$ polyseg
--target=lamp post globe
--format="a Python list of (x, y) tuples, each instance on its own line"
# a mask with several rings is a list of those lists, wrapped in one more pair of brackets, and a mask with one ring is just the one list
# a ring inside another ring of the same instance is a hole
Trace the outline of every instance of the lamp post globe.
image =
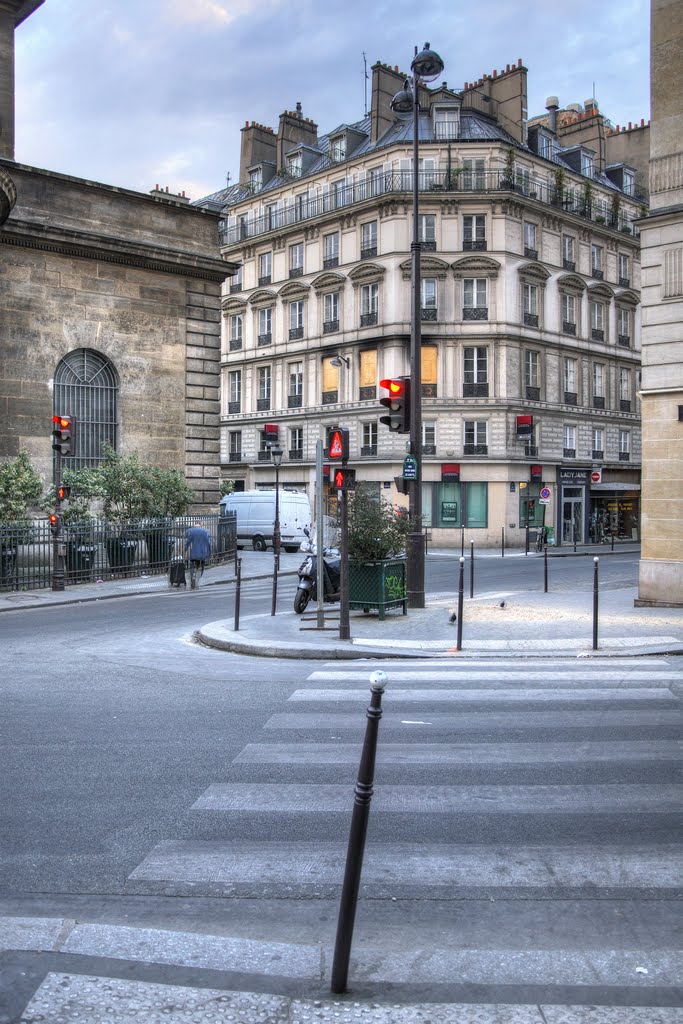
[(411, 70), (414, 76), (426, 82), (434, 81), (443, 71), (445, 66), (443, 61), (439, 55), (434, 51), (430, 49), (429, 43), (425, 43), (422, 51), (418, 52), (411, 63)]
[(391, 110), (402, 120), (406, 120), (412, 116), (414, 103), (413, 94), (408, 80), (406, 80), (403, 87), (399, 92), (395, 94), (390, 103)]

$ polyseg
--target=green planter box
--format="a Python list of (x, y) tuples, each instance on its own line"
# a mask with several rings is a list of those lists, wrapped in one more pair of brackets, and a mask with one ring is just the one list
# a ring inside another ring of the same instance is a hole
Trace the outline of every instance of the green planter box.
[(370, 562), (349, 562), (349, 588), (350, 592), (349, 605), (350, 609), (362, 609), (367, 612), (372, 608), (378, 608), (380, 620), (384, 619), (386, 609), (401, 607), (404, 615), (407, 613), (406, 594), (406, 562), (402, 557)]

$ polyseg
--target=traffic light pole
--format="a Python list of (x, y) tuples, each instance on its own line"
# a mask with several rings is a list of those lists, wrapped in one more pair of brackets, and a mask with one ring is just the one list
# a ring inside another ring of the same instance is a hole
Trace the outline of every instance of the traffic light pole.
[(348, 537), (348, 489), (345, 485), (338, 493), (338, 498), (340, 502), (340, 531), (341, 535), (340, 556), (340, 601), (339, 640), (350, 640), (349, 592)]
[(407, 547), (407, 603), (409, 608), (425, 608), (424, 580), (425, 570), (425, 557), (422, 527), (422, 400), (421, 371), (421, 269), (420, 265), (421, 245), (419, 238), (419, 166), (418, 143), (419, 119), (419, 77), (415, 75), (413, 81), (413, 184), (412, 204), (413, 232), (411, 250), (411, 323), (410, 356), (411, 395), (410, 408), (410, 450), (416, 464), (415, 479), (409, 482), (409, 511), (411, 526)]
[(52, 590), (62, 592), (65, 588), (65, 549), (62, 518), (61, 512), (62, 502), (60, 497), (62, 461), (62, 455), (60, 449), (55, 449), (54, 476), (56, 525), (53, 530), (53, 557)]

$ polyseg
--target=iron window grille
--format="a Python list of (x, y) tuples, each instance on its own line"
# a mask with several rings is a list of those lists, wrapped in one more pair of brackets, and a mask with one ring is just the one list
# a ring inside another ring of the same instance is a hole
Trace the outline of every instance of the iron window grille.
[(603, 270), (598, 267), (593, 266), (592, 269), (592, 277), (597, 280), (603, 280), (604, 277)]
[(421, 386), (421, 392), (423, 397), (428, 398), (434, 398), (438, 397), (438, 388), (436, 383), (425, 383), (423, 382)]
[(524, 256), (529, 259), (538, 260), (538, 250), (529, 246), (524, 245)]
[(595, 395), (593, 398), (593, 407), (597, 409), (605, 409), (605, 396), (599, 396)]
[(271, 461), (271, 451), (269, 447), (268, 448), (259, 450), (257, 454), (258, 461), (261, 462)]
[(578, 405), (578, 396), (576, 392), (564, 391), (564, 403), (568, 405)]
[(489, 393), (489, 387), (488, 383), (463, 383), (463, 397), (488, 397)]
[(592, 449), (592, 460), (600, 460), (604, 459), (604, 449)]
[(325, 405), (336, 404), (338, 401), (338, 390), (322, 392), (322, 404)]
[(463, 251), (487, 251), (487, 243), (486, 239), (465, 239), (463, 242)]
[(618, 346), (629, 348), (630, 346), (630, 336), (621, 334), (618, 337)]
[(538, 457), (538, 446), (534, 444), (525, 444), (525, 457), (536, 458)]
[(421, 307), (421, 321), (437, 321), (437, 312), (438, 312), (436, 307)]
[(538, 327), (539, 323), (539, 318), (537, 314), (530, 313), (524, 312), (524, 324), (527, 326)]
[(335, 256), (328, 257), (323, 260), (323, 269), (331, 269), (339, 265), (339, 257), (335, 255)]
[(576, 459), (576, 448), (563, 448), (563, 458), (570, 459)]
[(293, 449), (289, 449), (288, 454), (289, 459), (293, 461), (303, 461), (303, 449), (299, 448), (295, 448)]
[(229, 351), (236, 351), (242, 349), (242, 337), (238, 338), (234, 338), (229, 340)]
[(229, 451), (229, 462), (234, 463), (238, 463), (242, 461), (242, 454), (240, 450), (236, 451)]
[(375, 326), (378, 322), (378, 316), (377, 312), (369, 312), (367, 313), (362, 313), (360, 317), (360, 327)]
[(289, 340), (296, 340), (303, 339), (304, 335), (304, 326), (289, 328)]
[(575, 261), (564, 258), (563, 261), (563, 269), (571, 272), (575, 272), (576, 268)]
[(424, 444), (422, 450), (424, 455), (436, 455), (436, 445), (432, 444)]
[(597, 341), (604, 342), (604, 329), (592, 328), (591, 333), (592, 340)]
[(486, 444), (464, 443), (464, 455), (488, 455), (488, 445)]
[(628, 277), (624, 277), (620, 276), (618, 280), (620, 287), (626, 288), (630, 288), (630, 280)]
[(432, 239), (433, 240), (423, 240), (420, 242), (421, 250), (424, 252), (432, 252), (436, 251), (436, 241)]
[(576, 323), (569, 321), (564, 320), (562, 325), (563, 329), (563, 333), (568, 334), (566, 335), (576, 336)]
[(465, 306), (463, 310), (463, 320), (488, 320), (488, 306)]
[(258, 346), (266, 346), (272, 344), (272, 333), (268, 332), (263, 334), (258, 335)]
[(302, 407), (302, 394), (288, 394), (288, 408), (298, 408)]
[(323, 324), (323, 333), (326, 334), (334, 333), (339, 331), (339, 322), (338, 318), (333, 320), (325, 321)]
[(237, 414), (241, 412), (241, 401), (230, 401), (228, 404), (228, 414), (232, 415)]
[(359, 400), (364, 401), (368, 400), (375, 399), (377, 391), (376, 386), (364, 386), (359, 388)]
[(631, 401), (628, 399), (620, 399), (620, 412), (631, 412)]
[(297, 278), (303, 276), (304, 270), (302, 266), (298, 266), (294, 267), (291, 267), (289, 271), (289, 278)]
[(375, 444), (361, 446), (360, 453), (361, 457), (375, 457), (377, 454), (377, 445)]
[(377, 257), (377, 245), (360, 248), (360, 256), (361, 260)]
[(538, 387), (527, 385), (525, 391), (526, 396), (527, 400), (536, 401), (540, 401), (540, 387)]
[(619, 461), (626, 462), (630, 461), (630, 452), (626, 451), (619, 451)]
[(269, 285), (271, 282), (271, 276), (272, 275), (268, 274), (263, 276), (259, 276), (258, 281), (259, 286)]
[(79, 349), (71, 352), (61, 360), (55, 371), (53, 405), (54, 415), (69, 411), (78, 421), (78, 431), (75, 454), (68, 458), (68, 468), (75, 469), (97, 466), (103, 458), (102, 449), (105, 443), (116, 449), (118, 389), (117, 375), (113, 364), (99, 354), (88, 349)]
[(257, 398), (257, 411), (268, 411), (270, 408), (270, 397), (266, 398)]

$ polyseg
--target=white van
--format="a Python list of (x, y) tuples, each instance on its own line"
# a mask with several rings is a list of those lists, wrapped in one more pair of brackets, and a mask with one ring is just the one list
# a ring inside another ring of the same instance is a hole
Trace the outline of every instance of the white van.
[[(275, 516), (275, 489), (237, 492), (224, 496), (220, 503), (222, 513), (229, 512), (236, 512), (236, 524), (237, 546), (241, 548), (248, 544), (258, 551), (265, 551), (268, 546), (273, 544), (273, 532)], [(279, 489), (279, 513), (281, 544), (285, 551), (297, 551), (302, 541), (306, 539), (304, 527), (310, 526), (312, 519), (309, 497), (304, 493)]]

